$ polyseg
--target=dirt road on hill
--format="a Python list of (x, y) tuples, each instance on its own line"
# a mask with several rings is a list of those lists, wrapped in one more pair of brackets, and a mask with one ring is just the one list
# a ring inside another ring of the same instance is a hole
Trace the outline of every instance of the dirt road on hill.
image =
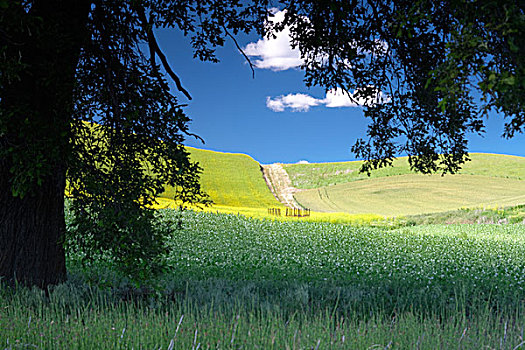
[(281, 164), (277, 163), (268, 165), (261, 165), (263, 171), (263, 175), (266, 182), (275, 197), (282, 203), (288, 207), (301, 209), (302, 208), (296, 201), (294, 197), (294, 193), (302, 190), (293, 187), (292, 183), (287, 173), (284, 169)]

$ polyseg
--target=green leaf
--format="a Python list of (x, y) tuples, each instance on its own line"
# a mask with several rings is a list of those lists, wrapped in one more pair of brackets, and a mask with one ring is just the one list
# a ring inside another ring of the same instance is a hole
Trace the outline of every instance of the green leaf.
[(508, 77), (502, 80), (502, 82), (508, 85), (514, 85), (515, 83), (515, 77), (513, 76), (509, 76), (511, 77)]
[(510, 50), (513, 52), (517, 52), (519, 51), (519, 47), (516, 45), (515, 45), (513, 40), (512, 39), (508, 41)]
[(445, 112), (446, 108), (446, 100), (443, 99), (438, 102), (438, 108), (439, 106), (443, 114)]

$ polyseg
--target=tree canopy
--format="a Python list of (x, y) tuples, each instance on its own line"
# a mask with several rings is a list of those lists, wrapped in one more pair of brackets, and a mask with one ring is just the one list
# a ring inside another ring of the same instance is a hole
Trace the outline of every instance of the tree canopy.
[(382, 103), (371, 104), (364, 109), (365, 117), (370, 119), (367, 136), (354, 144), (353, 150), (359, 158), (367, 160), (364, 166), (365, 171), (390, 164), (395, 155), (408, 154), (413, 169), (422, 172), (456, 172), (468, 156), (467, 134), (482, 133), (484, 129), (484, 119), (490, 109), (501, 113), (506, 119), (504, 137), (512, 137), (515, 133), (524, 131), (525, 67), (525, 36), (525, 6), (523, 2), (482, 0), (476, 1), (379, 0), (375, 1), (285, 1), (286, 16), (283, 22), (274, 26), (276, 31), (288, 25), (294, 45), (300, 49), (304, 61), (305, 79), (306, 85), (318, 85), (327, 89), (340, 88), (358, 98), (383, 99)]
[[(242, 52), (235, 38), (241, 32), (270, 36), (288, 27), (293, 45), (301, 50), (306, 85), (341, 89), (351, 96), (375, 101), (364, 108), (365, 117), (371, 119), (367, 135), (352, 147), (357, 156), (366, 160), (364, 172), (389, 164), (397, 154), (408, 153), (413, 170), (424, 172), (455, 172), (468, 157), (467, 133), (484, 131), (484, 118), (490, 109), (505, 116), (505, 138), (524, 131), (525, 60), (525, 4), (513, 1), (421, 0), (283, 0), (279, 1), (261, 0), (161, 0), (82, 0), (78, 1), (0, 0), (0, 201), (0, 276), (42, 286), (64, 279), (64, 189), (72, 197), (75, 216), (68, 244), (91, 253), (109, 254), (120, 266), (136, 276), (156, 269), (156, 263), (163, 250), (163, 233), (155, 229), (153, 213), (147, 208), (167, 184), (179, 188), (177, 200), (193, 203), (207, 202), (198, 182), (199, 166), (191, 161), (182, 144), (185, 137), (198, 137), (189, 131), (190, 120), (176, 94), (192, 99), (155, 39), (155, 28), (170, 28), (190, 37), (195, 59), (216, 62), (215, 49), (231, 39)], [(283, 22), (268, 21), (273, 6), (286, 11)], [(170, 89), (170, 79), (177, 86), (175, 92)]]

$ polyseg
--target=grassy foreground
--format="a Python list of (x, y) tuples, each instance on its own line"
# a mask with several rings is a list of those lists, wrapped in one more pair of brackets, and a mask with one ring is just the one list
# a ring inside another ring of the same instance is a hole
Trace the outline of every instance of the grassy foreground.
[(525, 284), (525, 225), (433, 225), (389, 230), (318, 223), (292, 222), (248, 219), (242, 216), (186, 212), (183, 230), (176, 230), (176, 211), (166, 210), (159, 212), (173, 236), (169, 256), (170, 272), (151, 282), (159, 287), (157, 292), (148, 287), (137, 288), (99, 262), (86, 270), (70, 258), (71, 281), (52, 290), (49, 299), (39, 292), (22, 289), (14, 293), (5, 289), (0, 292), (0, 348), (154, 349), (386, 349), (422, 349), (479, 348), (518, 349), (523, 347)]
[(423, 317), (412, 312), (392, 314), (378, 312), (366, 320), (351, 314), (342, 315), (329, 309), (315, 313), (309, 313), (302, 310), (289, 314), (276, 310), (262, 310), (258, 307), (243, 304), (233, 305), (227, 308), (209, 305), (202, 307), (190, 302), (172, 302), (161, 306), (144, 303), (117, 302), (100, 292), (89, 292), (82, 296), (82, 302), (68, 303), (70, 299), (78, 296), (78, 291), (67, 286), (62, 286), (54, 291), (48, 299), (34, 291), (8, 295), (4, 292), (0, 301), (0, 348), (5, 349), (223, 349), (461, 349), (519, 349), (523, 347), (523, 324), (525, 320), (521, 315), (506, 316), (502, 313), (493, 313), (485, 309), (474, 315), (469, 315), (462, 309), (445, 320), (439, 315)]

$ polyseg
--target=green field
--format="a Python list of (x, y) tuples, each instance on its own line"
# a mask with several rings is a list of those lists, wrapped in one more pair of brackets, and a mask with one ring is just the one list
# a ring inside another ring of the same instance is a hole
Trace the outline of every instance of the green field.
[[(461, 210), (442, 212), (463, 207), (499, 207), (525, 203), (524, 158), (492, 155), (474, 155), (462, 174), (453, 176), (426, 176), (410, 173), (406, 164), (372, 173), (371, 179), (357, 173), (358, 163), (286, 165), (286, 170), (310, 189), (296, 193), (296, 198), (311, 209), (338, 213), (312, 213), (312, 217), (297, 219), (267, 217), (266, 208), (279, 206), (264, 181), (258, 163), (247, 155), (222, 153), (189, 148), (192, 158), (203, 166), (202, 185), (216, 205), (203, 211), (158, 210), (159, 228), (167, 230), (171, 238), (166, 248), (167, 270), (139, 286), (113, 268), (110, 262), (94, 260), (82, 263), (77, 255), (68, 254), (69, 281), (46, 292), (18, 287), (14, 290), (0, 286), (0, 349), (58, 348), (97, 349), (478, 349), (484, 348), (517, 350), (525, 347), (525, 225), (413, 225), (423, 222), (498, 220), (524, 221), (523, 206), (502, 210)], [(386, 219), (382, 215), (420, 214), (425, 212), (440, 212), (434, 216)], [(158, 202), (168, 207), (172, 194), (169, 188)], [(375, 215), (347, 214), (350, 207), (356, 213), (371, 213)], [(182, 217), (183, 229), (177, 226)]]
[[(71, 274), (69, 283), (53, 288), (48, 298), (42, 292), (20, 289), (16, 292), (0, 289), (0, 347), (8, 349), (26, 348), (127, 349), (317, 349), (482, 349), (520, 349), (523, 345), (525, 266), (525, 225), (444, 225), (422, 226), (388, 231), (322, 223), (283, 222), (249, 219), (242, 216), (184, 212), (184, 229), (178, 230), (174, 221), (169, 252), (170, 270), (150, 284), (158, 286), (157, 292), (147, 287), (138, 288), (98, 260), (86, 269), (71, 257), (68, 261)], [(158, 212), (168, 226), (178, 214), (171, 209)]]
[[(372, 171), (370, 177), (365, 173), (360, 173), (359, 170), (363, 162), (359, 161), (326, 163), (294, 164), (283, 164), (284, 168), (287, 172), (295, 187), (302, 189), (312, 189), (332, 185), (340, 184), (359, 180), (363, 180), (400, 175), (413, 174), (409, 167), (408, 161), (408, 157), (402, 157), (395, 160), (393, 166)], [(463, 169), (458, 173), (468, 175), (479, 175), (500, 178), (509, 178), (521, 180), (525, 180), (525, 157), (490, 154), (473, 153), (469, 156), (472, 160), (463, 165)]]
[[(459, 175), (427, 175), (415, 174), (409, 170), (407, 158), (401, 158), (395, 161), (394, 167), (376, 170), (369, 176), (358, 172), (362, 162), (299, 164), (283, 165), (296, 187), (306, 190), (295, 194), (295, 198), (301, 205), (319, 213), (373, 214), (384, 216), (396, 216), (417, 215), (455, 210), (462, 208), (497, 208), (525, 204), (525, 158), (521, 157), (487, 154), (471, 154), (472, 161), (466, 163)], [(192, 159), (199, 162), (204, 171), (202, 175), (202, 186), (214, 202), (212, 210), (230, 213), (241, 213), (255, 217), (266, 217), (266, 208), (283, 206), (273, 197), (265, 182), (259, 164), (248, 155), (216, 152), (188, 147)], [(173, 197), (173, 189), (168, 188), (161, 197), (159, 207), (173, 206), (168, 200)], [(327, 217), (322, 218), (317, 213), (321, 221), (332, 221)], [(349, 218), (342, 221), (352, 222), (357, 220)]]
[[(318, 221), (338, 221), (351, 223), (362, 219), (349, 217), (342, 220), (325, 216), (331, 213), (343, 213), (355, 215), (372, 214), (383, 216), (404, 216), (443, 212), (465, 208), (498, 208), (525, 204), (525, 158), (521, 157), (487, 154), (471, 154), (472, 161), (466, 163), (459, 175), (427, 175), (415, 174), (409, 170), (407, 158), (401, 158), (395, 161), (395, 167), (376, 170), (369, 176), (358, 172), (362, 162), (299, 164), (283, 165), (295, 186), (304, 190), (295, 194), (295, 198), (301, 205), (314, 211)], [(254, 217), (267, 217), (266, 208), (283, 206), (275, 198), (267, 187), (258, 163), (248, 155), (216, 152), (188, 147), (192, 160), (199, 162), (204, 171), (201, 178), (203, 188), (210, 196), (214, 203), (210, 210), (228, 213), (241, 213)], [(168, 188), (159, 200), (159, 208), (176, 206), (169, 200), (173, 198), (173, 189)]]
[[(246, 154), (217, 152), (189, 147), (185, 147), (190, 154), (190, 159), (200, 165), (203, 170), (200, 180), (203, 189), (208, 194), (215, 205), (220, 206), (246, 208), (256, 208), (281, 207), (280, 203), (274, 197), (265, 182), (259, 163)], [(167, 186), (164, 193), (159, 196), (160, 204), (155, 208), (176, 207), (174, 203), (175, 191), (172, 187)], [(104, 129), (102, 126), (83, 122), (87, 133), (92, 133), (96, 136), (100, 136)]]
[[(203, 169), (201, 177), (201, 183), (204, 190), (211, 198), (216, 205), (233, 207), (264, 208), (281, 206), (270, 191), (265, 182), (259, 164), (254, 159), (247, 155), (243, 154), (224, 153), (187, 147), (187, 150), (190, 152), (192, 161), (197, 161)], [(173, 198), (173, 189), (168, 188), (161, 198)]]
[[(306, 283), (305, 287), (323, 285), (327, 281), (331, 286), (352, 287), (353, 292), (341, 290), (341, 295), (354, 296), (357, 308), (384, 296), (383, 292), (388, 291), (390, 302), (383, 301), (382, 305), (405, 309), (424, 305), (445, 307), (457, 284), (467, 288), (465, 292), (470, 295), (488, 293), (496, 300), (514, 295), (525, 295), (525, 225), (427, 225), (387, 231), (381, 229), (322, 223), (284, 222), (251, 219), (236, 215), (198, 214), (189, 212), (186, 216), (185, 228), (174, 233), (170, 258), (173, 266), (177, 267), (178, 277), (189, 280), (223, 279), (234, 281), (285, 281), (297, 283)], [(412, 292), (430, 290), (442, 296), (422, 294), (413, 299)], [(327, 302), (308, 293), (312, 298), (311, 302)], [(356, 292), (357, 285), (368, 292), (360, 294)], [(174, 212), (168, 211), (162, 214), (170, 217)]]
[(370, 177), (359, 173), (360, 162), (289, 165), (285, 166), (295, 186), (308, 189), (295, 194), (296, 200), (302, 205), (316, 211), (326, 212), (371, 213), (389, 216), (412, 215), (449, 211), (464, 208), (489, 208), (520, 205), (525, 203), (525, 158), (509, 156), (482, 154), (472, 154), (472, 161), (466, 164), (459, 175), (425, 175), (411, 173), (406, 158), (397, 160), (394, 167), (373, 171)]
[(296, 200), (304, 206), (316, 211), (325, 212), (371, 213), (389, 216), (410, 215), (448, 211), (465, 207), (487, 207), (491, 208), (517, 205), (525, 203), (525, 181), (521, 180), (472, 175), (453, 175), (449, 176), (409, 174), (358, 181), (299, 192), (295, 196)]

